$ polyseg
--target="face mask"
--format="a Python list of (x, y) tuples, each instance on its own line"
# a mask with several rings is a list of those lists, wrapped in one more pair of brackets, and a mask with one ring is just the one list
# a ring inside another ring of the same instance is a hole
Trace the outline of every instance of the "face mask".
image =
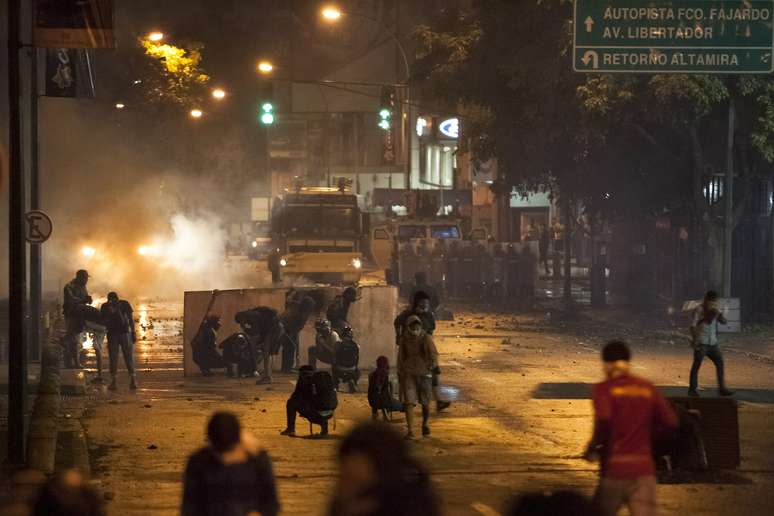
[(409, 331), (410, 334), (414, 336), (418, 336), (422, 334), (422, 328), (420, 327), (410, 327), (408, 331)]

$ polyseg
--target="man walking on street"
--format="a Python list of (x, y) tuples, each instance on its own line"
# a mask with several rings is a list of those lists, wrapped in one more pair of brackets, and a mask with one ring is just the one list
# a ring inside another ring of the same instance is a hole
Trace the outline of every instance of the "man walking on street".
[(735, 393), (725, 386), (723, 357), (718, 342), (718, 323), (726, 325), (726, 319), (718, 308), (718, 296), (716, 292), (710, 290), (705, 296), (702, 305), (697, 308), (694, 314), (691, 330), (693, 339), (692, 344), (694, 351), (693, 363), (690, 372), (689, 396), (699, 396), (698, 390), (698, 374), (703, 360), (706, 355), (714, 364), (716, 368), (718, 391), (721, 396), (730, 396)]
[(398, 361), (397, 365), (401, 398), (406, 415), (407, 429), (406, 439), (414, 440), (414, 407), (418, 402), (422, 407), (422, 436), (430, 436), (429, 419), (429, 407), (432, 396), (432, 372), (440, 373), (438, 366), (438, 354), (431, 335), (424, 330), (422, 322), (417, 316), (413, 315), (407, 319), (406, 327), (399, 339)]
[(119, 299), (117, 292), (110, 292), (107, 297), (107, 302), (101, 306), (100, 311), (107, 329), (107, 334), (109, 361), (109, 368), (111, 376), (110, 390), (117, 390), (117, 373), (119, 357), (119, 353), (123, 354), (125, 364), (129, 374), (130, 382), (129, 389), (137, 390), (136, 378), (134, 366), (134, 346), (136, 338), (133, 317), (133, 310), (128, 301)]
[(92, 299), (86, 288), (90, 276), (86, 270), (78, 270), (74, 279), (67, 283), (63, 292), (63, 311), (66, 323), (66, 331), (62, 343), (64, 350), (64, 364), (66, 368), (81, 368), (79, 353), (80, 349), (79, 335), (85, 330), (85, 315), (86, 307), (92, 303)]
[(602, 352), (606, 380), (593, 387), (593, 403), (595, 416), (593, 436), (584, 455), (587, 460), (600, 459), (600, 481), (594, 498), (602, 516), (615, 516), (623, 505), (628, 506), (631, 516), (652, 516), (656, 514), (656, 487), (655, 468), (652, 456), (652, 438), (654, 433), (660, 430), (675, 431), (678, 425), (678, 419), (674, 411), (663, 397), (650, 382), (630, 374), (630, 350), (624, 342), (615, 340), (606, 344)]

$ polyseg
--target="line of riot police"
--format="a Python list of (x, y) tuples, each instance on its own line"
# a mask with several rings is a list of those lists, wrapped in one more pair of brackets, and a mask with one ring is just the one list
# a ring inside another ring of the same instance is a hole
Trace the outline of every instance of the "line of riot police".
[(521, 299), (533, 297), (538, 276), (538, 242), (508, 243), (487, 243), (470, 241), (437, 239), (431, 240), (424, 239), (400, 243), (393, 257), (390, 278), (399, 285), (403, 295), (407, 297), (417, 272), (425, 273), (429, 284), (437, 287), (445, 298), (490, 300), (507, 299)]

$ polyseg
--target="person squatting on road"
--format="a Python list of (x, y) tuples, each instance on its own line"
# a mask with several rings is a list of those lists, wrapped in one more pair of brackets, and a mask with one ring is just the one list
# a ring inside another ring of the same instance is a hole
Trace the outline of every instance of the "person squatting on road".
[(244, 329), (248, 336), (249, 348), (255, 364), (257, 367), (258, 350), (260, 349), (263, 362), (263, 373), (257, 384), (272, 384), (273, 355), (277, 354), (282, 341), (284, 331), (277, 310), (263, 306), (252, 309), (238, 312), (235, 317), (236, 322)]
[(129, 375), (130, 383), (129, 387), (132, 391), (137, 389), (136, 377), (134, 365), (134, 346), (136, 339), (136, 332), (133, 317), (133, 309), (128, 301), (120, 299), (116, 292), (110, 292), (107, 297), (107, 302), (101, 305), (100, 311), (107, 330), (107, 336), (109, 360), (109, 368), (111, 377), (110, 390), (117, 390), (117, 376), (119, 353), (123, 354), (125, 365)]
[(212, 369), (226, 368), (223, 358), (217, 350), (217, 334), (221, 327), (220, 315), (208, 315), (203, 320), (195, 336), (191, 341), (192, 355), (194, 361), (199, 368), (203, 376), (212, 376)]
[(281, 372), (290, 374), (297, 365), (299, 345), (300, 341), (300, 333), (303, 329), (316, 308), (316, 302), (310, 297), (303, 294), (300, 299), (293, 297), (289, 297), (285, 310), (280, 317), (284, 330), (284, 336), (282, 340), (282, 355)]
[(295, 389), (286, 404), (287, 425), (280, 435), (295, 436), (295, 424), (297, 414), (306, 419), (311, 423), (321, 425), (321, 436), (328, 436), (328, 420), (332, 418), (337, 405), (337, 398), (331, 375), (326, 371), (315, 371), (313, 367), (307, 365), (299, 368), (299, 374)]
[(707, 291), (702, 304), (695, 310), (691, 327), (692, 345), (694, 352), (693, 362), (690, 372), (689, 396), (699, 396), (698, 389), (698, 374), (705, 355), (713, 362), (716, 368), (718, 391), (721, 396), (730, 396), (735, 393), (725, 386), (724, 363), (718, 340), (718, 323), (723, 324), (728, 323), (718, 308), (718, 294), (713, 291)]
[(315, 370), (318, 360), (327, 364), (333, 365), (335, 357), (336, 348), (341, 341), (339, 334), (333, 329), (330, 321), (326, 319), (322, 319), (315, 323), (316, 334), (314, 346), (310, 346), (308, 350), (308, 364)]
[(80, 349), (80, 335), (85, 329), (86, 310), (91, 306), (92, 299), (88, 292), (86, 287), (90, 276), (86, 270), (78, 270), (74, 279), (67, 283), (63, 290), (63, 313), (66, 324), (66, 330), (62, 342), (65, 368), (81, 368), (79, 353)]
[(402, 410), (402, 406), (399, 400), (395, 398), (389, 376), (390, 372), (389, 359), (385, 356), (379, 356), (376, 361), (376, 369), (369, 374), (368, 393), (368, 399), (372, 412), (372, 419), (377, 420), (379, 412), (382, 413), (384, 420), (390, 420), (388, 413), (394, 412)]
[[(396, 345), (399, 343), (400, 337), (406, 328), (407, 319), (412, 315), (418, 317), (421, 321), (425, 332), (430, 335), (434, 333), (436, 326), (436, 322), (435, 315), (432, 309), (432, 301), (430, 296), (423, 291), (416, 291), (411, 298), (411, 306), (401, 312), (394, 321), (394, 326), (396, 338)], [(439, 413), (451, 405), (451, 402), (442, 399), (440, 392), (440, 381), (439, 374), (432, 372), (432, 391), (433, 397), (436, 401), (436, 408)]]
[(271, 460), (266, 451), (260, 449), (254, 438), (249, 434), (242, 431), (237, 416), (228, 412), (217, 412), (211, 418), (207, 427), (208, 446), (201, 449), (190, 456), (185, 471), (181, 516), (241, 516), (258, 513), (263, 516), (276, 516), (280, 509)]
[(378, 422), (368, 422), (355, 427), (343, 440), (338, 451), (339, 475), (327, 516), (437, 516), (441, 514), (439, 501), (427, 472), (423, 466), (411, 456), (407, 445), (393, 429), (386, 424)]
[(354, 336), (352, 328), (348, 324), (344, 324), (340, 331), (341, 342), (335, 345), (334, 350), (334, 360), (332, 366), (332, 373), (336, 389), (338, 390), (340, 382), (344, 382), (348, 385), (350, 394), (357, 393), (357, 383), (360, 377), (359, 362), (360, 347), (354, 340)]
[(630, 350), (623, 341), (614, 340), (605, 345), (602, 352), (606, 380), (593, 387), (593, 404), (595, 416), (593, 436), (584, 454), (587, 460), (600, 459), (600, 480), (595, 496), (595, 502), (603, 516), (615, 516), (623, 505), (628, 506), (631, 516), (651, 516), (656, 514), (656, 485), (655, 468), (652, 456), (652, 441), (654, 433), (673, 432), (677, 429), (678, 419), (674, 410), (650, 382), (630, 374)]
[(401, 399), (406, 415), (407, 430), (406, 439), (414, 439), (413, 425), (414, 419), (413, 407), (418, 403), (422, 406), (422, 436), (430, 436), (429, 419), (429, 406), (432, 395), (431, 377), (433, 371), (440, 375), (437, 360), (438, 354), (431, 335), (425, 331), (419, 317), (411, 315), (406, 322), (406, 328), (401, 334), (399, 342), (397, 370), (399, 379)]

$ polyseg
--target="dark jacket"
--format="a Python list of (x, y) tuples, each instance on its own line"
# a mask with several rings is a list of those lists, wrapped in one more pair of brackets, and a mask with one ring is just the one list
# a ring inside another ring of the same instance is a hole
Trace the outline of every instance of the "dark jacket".
[(428, 284), (422, 284), (418, 285), (414, 285), (411, 290), (408, 298), (412, 303), (417, 292), (424, 292), (429, 297), (431, 311), (435, 312), (440, 304), (440, 299), (437, 290), (432, 286)]
[(328, 307), (326, 311), (326, 318), (330, 321), (333, 328), (338, 329), (342, 327), (344, 323), (348, 321), (348, 313), (352, 303), (346, 300), (342, 295), (337, 295)]
[(275, 516), (280, 511), (271, 461), (267, 453), (263, 451), (241, 464), (223, 464), (217, 453), (210, 448), (204, 448), (190, 456), (185, 472), (181, 516), (242, 516), (252, 511), (257, 511), (264, 516)]
[(69, 317), (80, 314), (80, 308), (85, 305), (89, 305), (92, 301), (91, 297), (88, 292), (85, 285), (80, 285), (75, 279), (65, 285), (63, 292), (63, 309), (65, 317)]
[(125, 300), (120, 300), (115, 303), (108, 302), (101, 305), (100, 310), (101, 315), (109, 335), (134, 334), (133, 309), (129, 302)]

